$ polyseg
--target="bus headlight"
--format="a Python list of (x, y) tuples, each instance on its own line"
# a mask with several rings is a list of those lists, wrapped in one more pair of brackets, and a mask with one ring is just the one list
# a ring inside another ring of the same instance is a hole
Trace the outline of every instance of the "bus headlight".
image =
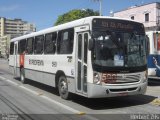
[(93, 83), (96, 84), (100, 84), (101, 82), (100, 78), (101, 80), (100, 75), (100, 74), (96, 72), (93, 74)]
[(145, 82), (147, 82), (148, 76), (148, 71), (144, 71), (146, 72), (142, 75), (142, 80), (143, 84)]

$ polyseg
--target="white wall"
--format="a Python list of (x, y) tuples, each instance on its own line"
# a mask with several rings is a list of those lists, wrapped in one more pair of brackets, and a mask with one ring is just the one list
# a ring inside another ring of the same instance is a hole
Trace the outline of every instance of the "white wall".
[[(157, 8), (157, 3), (150, 3), (152, 4), (148, 4), (140, 6), (134, 6), (124, 10), (117, 12), (114, 13), (114, 17), (118, 17), (131, 19), (131, 16), (134, 16), (134, 20), (139, 22), (143, 23), (145, 27), (152, 27), (157, 25), (156, 23), (158, 16), (158, 12), (156, 12), (160, 10), (160, 9)], [(145, 22), (145, 14), (148, 13), (149, 13), (149, 22)]]

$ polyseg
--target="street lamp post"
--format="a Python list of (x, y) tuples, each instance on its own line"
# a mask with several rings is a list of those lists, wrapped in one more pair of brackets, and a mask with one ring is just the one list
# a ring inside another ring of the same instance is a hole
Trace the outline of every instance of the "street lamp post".
[(101, 17), (102, 15), (102, 0), (93, 0), (94, 2), (98, 1), (99, 3), (99, 13)]

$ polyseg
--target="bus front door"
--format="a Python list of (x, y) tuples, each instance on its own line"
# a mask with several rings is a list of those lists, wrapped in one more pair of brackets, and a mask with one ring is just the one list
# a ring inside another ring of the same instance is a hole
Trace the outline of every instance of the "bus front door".
[(16, 42), (14, 45), (14, 77), (17, 77), (17, 71), (18, 73), (17, 69), (18, 65), (17, 60), (17, 56), (18, 52), (17, 54), (18, 50), (18, 46)]
[(84, 94), (88, 93), (87, 92), (87, 62), (88, 58), (87, 60), (88, 48), (88, 34), (89, 36), (88, 32), (84, 32), (82, 33), (78, 33), (77, 36), (78, 41), (77, 44), (77, 63), (76, 67), (77, 69), (77, 73), (76, 71), (77, 75), (75, 76), (77, 76), (76, 83), (77, 92)]

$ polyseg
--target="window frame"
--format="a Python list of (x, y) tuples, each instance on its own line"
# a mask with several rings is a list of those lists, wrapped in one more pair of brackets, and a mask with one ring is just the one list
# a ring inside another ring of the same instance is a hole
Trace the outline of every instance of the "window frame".
[[(44, 35), (38, 35), (40, 36), (35, 36), (34, 45), (34, 50), (33, 50), (35, 55), (39, 55), (44, 53), (44, 37), (45, 39)], [(38, 51), (37, 53), (37, 49), (38, 50), (40, 49), (36, 47), (39, 47), (39, 45), (36, 45), (39, 43), (36, 41), (41, 41), (41, 52)], [(41, 37), (43, 37), (43, 39), (38, 39)], [(35, 50), (36, 50), (36, 51), (35, 51)]]
[[(30, 55), (33, 54), (34, 48), (34, 44), (35, 38), (34, 37), (30, 37), (30, 38), (27, 38), (26, 41), (26, 47), (25, 51), (26, 49), (26, 54)], [(27, 48), (28, 46), (28, 42), (31, 38), (32, 41), (32, 51), (30, 52), (29, 53)]]
[(149, 13), (145, 13), (145, 22), (149, 22)]
[[(74, 41), (74, 28), (69, 28), (67, 29), (63, 29), (65, 30), (58, 31), (57, 46), (57, 54), (63, 54), (61, 55), (66, 54), (72, 54), (73, 53)], [(68, 32), (68, 39), (63, 39), (64, 37), (64, 33), (65, 33)], [(64, 50), (60, 49), (63, 48), (64, 48)], [(67, 45), (68, 43), (68, 47)], [(69, 48), (70, 50), (68, 50)], [(70, 48), (71, 46), (71, 49)]]
[[(23, 40), (18, 41), (18, 54), (23, 54), (26, 50), (26, 46), (27, 40), (25, 39), (21, 39)], [(25, 45), (23, 46), (21, 45), (23, 45), (22, 42), (25, 41)], [(22, 50), (23, 47), (23, 51)]]
[[(56, 52), (56, 47), (58, 35), (57, 32), (53, 32), (45, 34), (45, 36), (44, 40), (45, 38), (44, 42), (44, 54), (55, 54)], [(53, 50), (49, 52), (47, 50), (46, 52), (48, 45), (49, 47), (49, 42), (47, 45), (46, 42), (47, 44), (47, 39), (46, 38), (48, 35), (52, 35), (51, 36), (50, 44), (51, 42), (53, 46), (52, 47)], [(55, 39), (54, 37), (55, 34)]]

